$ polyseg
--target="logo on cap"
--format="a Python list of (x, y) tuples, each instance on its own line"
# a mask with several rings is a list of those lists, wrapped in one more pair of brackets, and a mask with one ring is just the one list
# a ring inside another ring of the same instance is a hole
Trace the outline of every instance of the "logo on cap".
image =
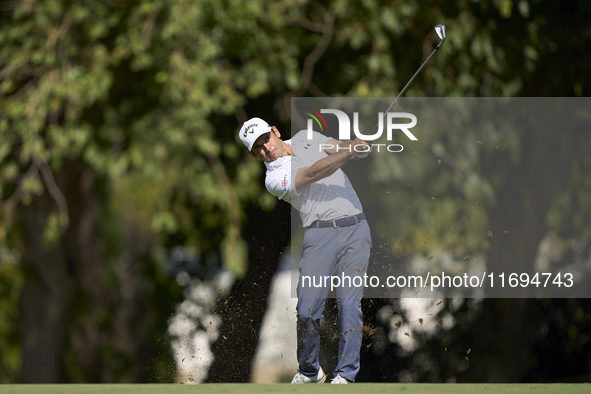
[(258, 123), (253, 123), (255, 124), (248, 125), (244, 130), (243, 137), (246, 138), (247, 134), (250, 133), (250, 134), (254, 133), (253, 127), (254, 128), (258, 127)]

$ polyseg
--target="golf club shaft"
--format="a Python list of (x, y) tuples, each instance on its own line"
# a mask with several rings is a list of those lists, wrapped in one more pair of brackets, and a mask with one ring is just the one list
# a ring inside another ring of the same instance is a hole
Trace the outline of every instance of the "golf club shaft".
[[(398, 98), (405, 92), (408, 87), (433, 55), (439, 48), (443, 42), (442, 40), (431, 53), (403, 88), (395, 99), (384, 113), (382, 120), (387, 116), (387, 114), (393, 107), (397, 102)], [(379, 121), (374, 128), (371, 134), (375, 134), (379, 127)]]

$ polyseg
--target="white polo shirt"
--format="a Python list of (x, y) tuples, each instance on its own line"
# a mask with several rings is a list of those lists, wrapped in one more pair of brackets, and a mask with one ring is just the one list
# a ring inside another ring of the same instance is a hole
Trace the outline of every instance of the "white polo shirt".
[(292, 155), (281, 157), (270, 163), (265, 162), (267, 169), (265, 183), (267, 190), (275, 196), (289, 203), (298, 210), (304, 227), (309, 227), (315, 220), (331, 220), (358, 214), (362, 212), (362, 206), (346, 174), (340, 168), (331, 175), (303, 187), (298, 195), (295, 189), (294, 181), (298, 168), (309, 167), (319, 160), (328, 156), (325, 152), (320, 150), (320, 144), (324, 144), (330, 139), (320, 133), (314, 132), (312, 141), (307, 139), (307, 131), (300, 131), (292, 139), (284, 142), (292, 146)]

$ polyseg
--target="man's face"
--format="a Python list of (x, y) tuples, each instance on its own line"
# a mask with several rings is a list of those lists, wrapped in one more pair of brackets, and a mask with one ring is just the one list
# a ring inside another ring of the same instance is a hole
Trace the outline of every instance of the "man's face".
[(284, 149), (283, 142), (280, 138), (280, 133), (274, 126), (272, 131), (261, 135), (255, 142), (252, 147), (252, 150), (248, 153), (252, 156), (267, 162), (273, 162), (284, 155)]

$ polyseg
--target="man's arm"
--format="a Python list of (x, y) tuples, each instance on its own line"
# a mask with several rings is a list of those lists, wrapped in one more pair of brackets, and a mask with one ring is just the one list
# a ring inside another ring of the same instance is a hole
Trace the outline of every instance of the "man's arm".
[(301, 168), (297, 171), (294, 182), (294, 186), (297, 193), (305, 186), (311, 183), (329, 176), (344, 165), (347, 162), (357, 153), (352, 147), (356, 145), (367, 144), (358, 138), (351, 141), (343, 141), (331, 140), (327, 141), (327, 145), (334, 141), (338, 142), (340, 148), (346, 148), (351, 147), (351, 149), (340, 149), (332, 154), (318, 161), (311, 166)]

